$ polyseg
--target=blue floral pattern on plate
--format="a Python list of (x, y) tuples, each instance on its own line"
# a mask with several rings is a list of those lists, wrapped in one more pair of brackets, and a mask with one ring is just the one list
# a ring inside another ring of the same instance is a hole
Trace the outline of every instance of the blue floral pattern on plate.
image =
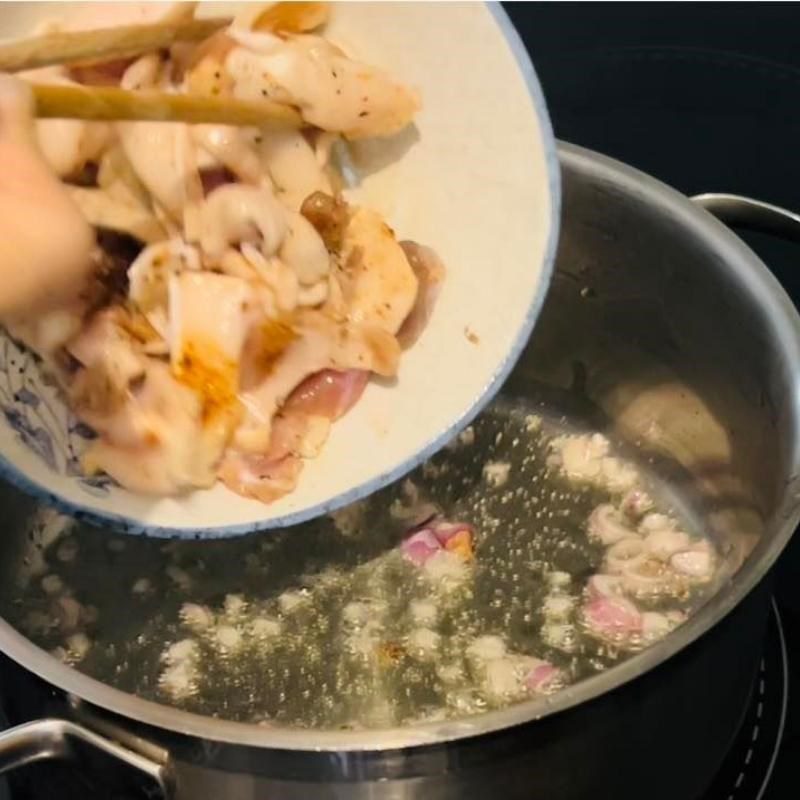
[(50, 469), (60, 474), (72, 477), (85, 492), (97, 496), (105, 495), (113, 481), (106, 475), (88, 477), (83, 474), (80, 465), (80, 457), (88, 441), (95, 437), (91, 429), (79, 422), (69, 410), (57, 382), (37, 357), (6, 334), (0, 338), (0, 411), (21, 442), (45, 462)]

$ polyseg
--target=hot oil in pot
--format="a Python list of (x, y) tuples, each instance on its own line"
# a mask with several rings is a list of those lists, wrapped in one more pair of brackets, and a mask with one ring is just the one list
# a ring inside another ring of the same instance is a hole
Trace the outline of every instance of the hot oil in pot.
[(447, 447), (407, 479), (333, 515), (292, 529), (217, 542), (164, 542), (120, 536), (70, 523), (43, 511), (34, 538), (64, 529), (20, 580), (20, 589), (4, 613), (28, 636), (80, 670), (124, 690), (199, 713), (262, 724), (322, 728), (384, 727), (467, 715), (555, 692), (615, 663), (673, 630), (709, 594), (717, 556), (644, 468), (615, 455), (605, 437), (580, 431), (542, 409), (501, 400)]

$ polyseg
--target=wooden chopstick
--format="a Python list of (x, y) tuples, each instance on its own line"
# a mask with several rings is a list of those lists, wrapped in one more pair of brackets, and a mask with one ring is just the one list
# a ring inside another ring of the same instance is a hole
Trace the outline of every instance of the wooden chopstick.
[(128, 91), (114, 87), (71, 85), (30, 84), (35, 100), (36, 116), (40, 118), (66, 118), (92, 120), (162, 121), (167, 122), (204, 123), (277, 128), (298, 128), (304, 125), (301, 115), (292, 107), (267, 100), (247, 101), (224, 97), (164, 93), (155, 91)]
[(230, 24), (230, 18), (192, 20), (178, 23), (166, 23), (135, 25), (113, 28), (73, 32), (53, 33), (23, 40), (0, 43), (0, 72), (15, 72), (53, 65), (109, 61), (138, 55), (167, 47), (177, 41), (201, 41)]

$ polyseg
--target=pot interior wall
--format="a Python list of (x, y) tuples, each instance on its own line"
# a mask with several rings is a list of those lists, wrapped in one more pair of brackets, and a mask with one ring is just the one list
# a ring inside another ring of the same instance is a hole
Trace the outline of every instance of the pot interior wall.
[(732, 242), (720, 224), (709, 220), (722, 236), (716, 241), (681, 208), (665, 201), (663, 193), (629, 175), (620, 176), (601, 163), (593, 164), (591, 181), (579, 173), (587, 166), (580, 151), (565, 162), (564, 219), (555, 278), (531, 343), (503, 391), (528, 394), (537, 383), (547, 395), (558, 390), (561, 402), (583, 409), (598, 428), (624, 440), (650, 461), (692, 508), (709, 534), (731, 549), (732, 568), (738, 568), (772, 522), (784, 519), (788, 480), (796, 480), (798, 407), (795, 380), (785, 355), (786, 342), (796, 346), (797, 324), (791, 309), (789, 320), (772, 318), (761, 303), (764, 289), (751, 283), (753, 255), (739, 242)]

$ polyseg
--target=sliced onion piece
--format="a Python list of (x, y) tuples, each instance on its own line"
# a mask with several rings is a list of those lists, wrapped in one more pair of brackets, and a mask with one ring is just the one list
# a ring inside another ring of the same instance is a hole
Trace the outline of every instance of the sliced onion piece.
[(608, 571), (613, 574), (619, 574), (628, 571), (642, 562), (647, 558), (647, 553), (642, 539), (636, 536), (621, 539), (611, 546), (606, 552), (605, 564)]
[(589, 632), (604, 639), (619, 643), (623, 643), (629, 640), (631, 636), (640, 633), (642, 625), (642, 618), (636, 606), (630, 601), (621, 597), (615, 598), (600, 598), (591, 601), (584, 606), (582, 617)]
[(588, 519), (588, 530), (589, 536), (605, 545), (612, 545), (624, 539), (630, 539), (636, 537), (636, 533), (625, 522), (622, 516), (613, 505), (606, 503), (595, 508)]

